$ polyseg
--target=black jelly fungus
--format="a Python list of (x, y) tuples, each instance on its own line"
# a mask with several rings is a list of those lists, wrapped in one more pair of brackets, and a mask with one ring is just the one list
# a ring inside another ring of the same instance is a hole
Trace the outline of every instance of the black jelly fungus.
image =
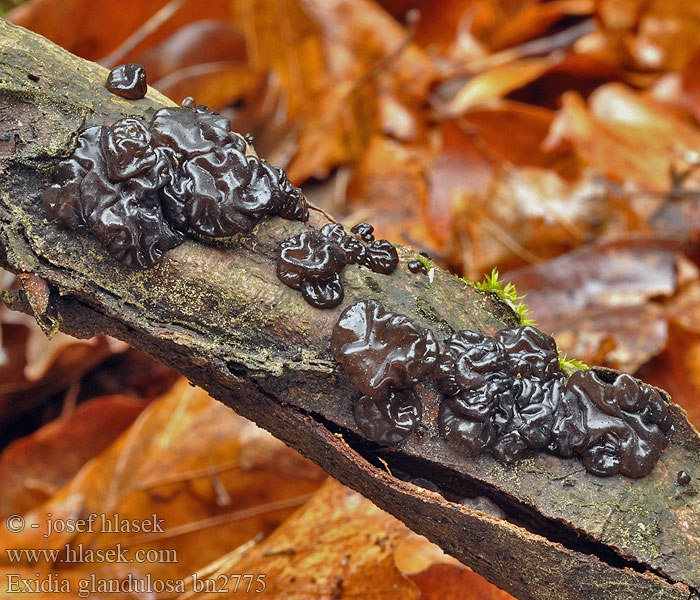
[(250, 133), (246, 133), (245, 135), (244, 133), (244, 138), (249, 145), (253, 145), (254, 143), (254, 136)]
[(371, 243), (375, 239), (373, 234), (374, 230), (374, 226), (364, 222), (362, 222), (357, 224), (351, 228), (351, 232), (355, 234), (366, 243)]
[(368, 248), (366, 254), (366, 260), (359, 263), (368, 267), (373, 271), (382, 274), (389, 275), (394, 271), (398, 264), (399, 260), (398, 254), (394, 246), (386, 240), (381, 240), (373, 241)]
[(428, 270), (424, 264), (424, 263), (419, 260), (409, 262), (407, 266), (410, 272), (415, 273), (419, 273), (428, 274)]
[(496, 339), (502, 343), (508, 354), (514, 374), (524, 377), (534, 377), (545, 380), (553, 376), (559, 371), (559, 362), (557, 348), (554, 339), (531, 326), (526, 326), (500, 330), (496, 335)]
[(132, 267), (145, 268), (158, 263), (166, 251), (182, 243), (189, 231), (214, 238), (250, 231), (264, 216), (276, 214), (286, 218), (304, 220), (308, 219), (308, 207), (302, 192), (291, 184), (283, 171), (254, 156), (245, 156), (246, 145), (243, 139), (230, 131), (230, 120), (187, 98), (181, 108), (167, 108), (157, 111), (149, 125), (132, 118), (122, 119), (110, 126), (93, 127), (80, 133), (74, 154), (56, 166), (55, 184), (43, 191), (43, 203), (48, 215), (74, 228), (88, 228), (116, 259)]
[(665, 402), (657, 391), (628, 375), (610, 371), (600, 375), (593, 371), (577, 371), (568, 380), (558, 366), (558, 357), (554, 340), (531, 326), (499, 331), (494, 338), (470, 331), (459, 332), (448, 338), (435, 371), (437, 385), (446, 396), (441, 403), (438, 418), (440, 432), (449, 442), (460, 445), (469, 455), (488, 450), (501, 461), (509, 463), (518, 459), (528, 450), (547, 450), (564, 457), (580, 454), (587, 471), (600, 476), (619, 474), (634, 478), (649, 474), (667, 443), (666, 433), (670, 430), (670, 418)]
[(364, 394), (377, 401), (386, 401), (393, 389), (404, 389), (412, 387), (433, 370), (439, 354), (438, 345), (432, 332), (416, 325), (406, 316), (389, 312), (376, 300), (367, 300), (354, 304), (343, 311), (333, 330), (331, 340), (331, 353), (340, 364), (354, 386)]
[(128, 99), (140, 99), (145, 97), (147, 91), (146, 78), (146, 71), (141, 65), (135, 64), (124, 64), (118, 66), (111, 70), (107, 78), (106, 87), (110, 92)]
[(287, 239), (280, 245), (279, 256), (277, 263), (277, 277), (288, 286), (301, 291), (305, 300), (317, 308), (331, 308), (341, 303), (344, 295), (343, 288), (339, 275), (346, 263), (345, 255), (335, 243), (318, 231), (310, 231)]
[(580, 453), (587, 469), (596, 475), (607, 476), (619, 473), (634, 478), (648, 474), (654, 466), (667, 443), (665, 433), (670, 429), (670, 418), (666, 406), (659, 393), (651, 387), (641, 385), (628, 374), (620, 374), (610, 383), (604, 381), (592, 370), (575, 372), (567, 381), (567, 387), (577, 398), (584, 415), (587, 437), (586, 442)]
[(421, 414), (422, 410), (420, 402), (413, 392), (399, 392), (392, 389), (387, 398), (381, 400), (363, 396), (354, 403), (353, 410), (354, 417), (358, 426), (368, 439), (380, 444), (391, 445), (398, 444), (409, 436), (421, 420)]
[(690, 483), (691, 481), (691, 477), (687, 472), (682, 470), (677, 473), (677, 483), (680, 485), (686, 485)]

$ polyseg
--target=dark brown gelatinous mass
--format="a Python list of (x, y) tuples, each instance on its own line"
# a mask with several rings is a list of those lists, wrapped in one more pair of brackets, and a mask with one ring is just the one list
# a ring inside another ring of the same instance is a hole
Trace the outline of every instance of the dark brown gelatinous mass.
[(471, 454), (488, 450), (506, 464), (517, 460), (528, 450), (547, 450), (560, 456), (580, 455), (587, 470), (599, 476), (607, 476), (619, 473), (634, 478), (649, 474), (667, 443), (666, 435), (670, 428), (668, 412), (664, 401), (656, 390), (640, 383), (629, 375), (610, 372), (605, 380), (592, 371), (577, 371), (568, 380), (559, 368), (555, 341), (531, 326), (499, 331), (495, 339), (475, 332), (461, 331), (447, 339), (435, 373), (438, 386), (447, 397), (441, 403), (438, 420), (441, 433), (448, 441), (459, 445)]
[(553, 377), (559, 370), (559, 361), (555, 340), (532, 326), (524, 326), (515, 328), (501, 330), (496, 334), (496, 338), (506, 349), (513, 373), (517, 376), (526, 377), (533, 377), (544, 380)]
[(406, 439), (414, 430), (420, 421), (422, 409), (420, 401), (412, 391), (398, 391), (392, 390), (387, 398), (383, 400), (376, 400), (364, 395), (355, 402), (353, 409), (354, 418), (358, 426), (368, 439), (377, 443), (385, 445), (395, 445)]
[(110, 92), (128, 99), (140, 99), (145, 97), (147, 89), (146, 78), (146, 72), (142, 65), (135, 64), (122, 64), (111, 70), (107, 78), (106, 87)]
[(691, 481), (691, 477), (687, 472), (682, 470), (677, 473), (677, 483), (680, 485), (688, 485)]
[(372, 271), (386, 275), (390, 275), (398, 265), (399, 259), (396, 249), (391, 243), (383, 239), (371, 243), (362, 257), (358, 261), (360, 265), (370, 268)]
[(415, 273), (419, 273), (428, 274), (428, 270), (423, 262), (419, 260), (408, 262), (407, 266), (410, 272)]
[(611, 381), (605, 382), (593, 370), (575, 372), (567, 383), (567, 389), (576, 396), (583, 413), (587, 438), (584, 446), (580, 451), (585, 467), (596, 475), (607, 476), (619, 473), (634, 478), (649, 474), (667, 443), (666, 434), (670, 427), (670, 419), (666, 405), (658, 392), (649, 386), (644, 386), (628, 374), (616, 374)]
[(187, 98), (181, 108), (165, 108), (156, 112), (149, 126), (136, 119), (122, 119), (110, 126), (91, 127), (80, 134), (77, 147), (71, 157), (56, 165), (55, 184), (44, 191), (43, 202), (47, 214), (74, 228), (88, 228), (116, 259), (131, 267), (145, 268), (158, 263), (166, 251), (182, 243), (189, 231), (205, 236), (220, 237), (251, 231), (265, 215), (274, 215), (305, 221), (308, 217), (308, 208), (303, 193), (291, 184), (283, 171), (254, 156), (246, 156), (246, 143), (241, 137), (230, 132), (230, 120)]
[(351, 228), (351, 232), (355, 234), (366, 243), (369, 244), (375, 240), (373, 233), (374, 233), (374, 227), (368, 223), (362, 222), (357, 224)]
[(405, 316), (386, 311), (380, 303), (374, 300), (360, 301), (347, 308), (341, 315), (333, 330), (331, 341), (331, 353), (342, 366), (353, 385), (365, 395), (376, 401), (385, 401), (390, 397), (392, 390), (405, 389), (412, 387), (432, 371), (437, 361), (439, 350), (433, 333), (416, 325)]
[[(304, 298), (315, 308), (332, 308), (342, 302), (344, 294), (340, 273), (346, 264), (358, 264), (369, 267), (375, 272), (390, 275), (398, 263), (398, 255), (396, 249), (386, 240), (374, 241), (369, 248), (358, 239), (346, 233), (342, 225), (335, 223), (329, 223), (322, 228), (320, 232), (313, 231), (285, 239), (280, 246), (280, 252), (277, 264), (277, 273), (280, 280), (292, 288), (301, 290)], [(308, 265), (315, 265), (322, 257), (333, 256), (332, 263), (335, 267), (334, 275), (325, 275), (321, 277), (312, 274), (302, 277), (299, 271), (302, 267), (294, 262), (296, 258), (290, 261), (287, 257), (298, 255), (309, 261)], [(295, 250), (286, 250), (287, 246), (293, 246)]]
[(317, 231), (310, 231), (287, 239), (281, 244), (277, 264), (277, 276), (284, 283), (294, 289), (300, 290), (305, 300), (317, 308), (333, 308), (342, 302), (344, 292), (339, 275), (346, 263), (345, 254), (336, 244)]

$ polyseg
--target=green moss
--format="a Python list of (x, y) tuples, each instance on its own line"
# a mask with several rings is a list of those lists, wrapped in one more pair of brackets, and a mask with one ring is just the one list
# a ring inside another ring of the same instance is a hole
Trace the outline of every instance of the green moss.
[(433, 267), (432, 261), (428, 258), (420, 254), (415, 258), (422, 263), (428, 272), (430, 272), (430, 271)]
[(518, 315), (523, 326), (537, 326), (536, 322), (531, 316), (531, 311), (523, 301), (526, 295), (518, 295), (515, 285), (511, 282), (505, 283), (499, 278), (499, 271), (495, 267), (490, 275), (484, 273), (484, 279), (480, 282), (476, 282), (466, 281), (471, 285), (480, 290), (495, 293), (509, 304)]
[(588, 370), (590, 367), (585, 363), (577, 359), (571, 358), (567, 358), (566, 353), (559, 351), (559, 360), (560, 368), (566, 372), (570, 372), (576, 370)]
[[(519, 295), (515, 285), (511, 282), (505, 283), (499, 277), (499, 272), (497, 268), (494, 268), (490, 275), (484, 273), (484, 279), (480, 282), (473, 282), (465, 280), (467, 283), (480, 290), (495, 293), (509, 304), (518, 315), (522, 326), (537, 326), (536, 322), (531, 316), (532, 312), (524, 302), (526, 294)], [(568, 373), (577, 370), (586, 370), (590, 367), (578, 359), (571, 358), (567, 358), (566, 354), (559, 351), (559, 360), (560, 368)]]

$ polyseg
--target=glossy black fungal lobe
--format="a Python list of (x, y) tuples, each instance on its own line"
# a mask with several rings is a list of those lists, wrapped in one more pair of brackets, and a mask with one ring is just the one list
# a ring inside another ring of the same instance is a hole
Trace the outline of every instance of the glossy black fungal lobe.
[(399, 259), (396, 249), (391, 243), (383, 239), (371, 243), (364, 254), (358, 261), (361, 265), (369, 268), (374, 272), (386, 275), (390, 275), (398, 265)]
[(374, 230), (374, 226), (364, 222), (362, 222), (357, 224), (351, 228), (351, 232), (355, 234), (366, 243), (368, 244), (374, 241), (375, 239), (373, 234)]
[(659, 392), (628, 375), (610, 371), (599, 375), (593, 371), (577, 371), (568, 380), (559, 367), (556, 345), (553, 339), (531, 326), (499, 331), (494, 338), (470, 331), (459, 332), (447, 339), (435, 372), (437, 384), (446, 397), (441, 403), (438, 418), (440, 432), (450, 442), (458, 445), (470, 454), (488, 451), (506, 464), (517, 460), (528, 450), (545, 450), (564, 457), (580, 455), (587, 470), (596, 475), (609, 476), (617, 473), (634, 478), (649, 474), (667, 443), (670, 419), (666, 405)]
[(182, 243), (189, 231), (214, 238), (251, 231), (264, 216), (276, 214), (289, 219), (307, 220), (308, 207), (302, 193), (290, 183), (283, 171), (254, 156), (246, 155), (247, 145), (241, 137), (231, 132), (228, 119), (187, 98), (181, 108), (165, 108), (156, 112), (149, 126), (136, 119), (122, 119), (110, 126), (93, 127), (81, 133), (73, 155), (57, 165), (54, 184), (43, 193), (43, 204), (48, 214), (71, 227), (89, 229), (116, 259), (132, 267), (145, 268), (158, 263), (166, 251)]
[(523, 377), (533, 377), (543, 380), (553, 377), (559, 370), (559, 361), (555, 340), (532, 326), (525, 326), (509, 329), (500, 330), (496, 335), (496, 339), (502, 343), (507, 352), (512, 371), (515, 375)]
[(382, 400), (373, 399), (368, 396), (363, 396), (354, 403), (353, 410), (354, 417), (358, 426), (368, 439), (377, 443), (385, 445), (395, 445), (406, 439), (415, 429), (420, 422), (422, 409), (420, 401), (412, 391), (401, 391), (391, 390), (388, 397)]
[(438, 345), (432, 332), (416, 325), (406, 316), (389, 312), (375, 299), (359, 302), (347, 308), (341, 315), (333, 330), (331, 340), (331, 353), (340, 364), (354, 386), (365, 395), (376, 401), (387, 401), (393, 390), (406, 389), (415, 385), (433, 370), (439, 354)]
[(145, 97), (147, 89), (146, 78), (146, 71), (141, 65), (135, 64), (124, 64), (118, 66), (111, 70), (107, 78), (106, 87), (110, 92), (128, 99), (140, 99)]
[(575, 395), (583, 412), (587, 439), (579, 452), (587, 469), (596, 475), (607, 476), (619, 473), (635, 479), (651, 472), (667, 442), (665, 434), (670, 430), (670, 418), (666, 405), (658, 392), (649, 386), (640, 385), (634, 378), (626, 374), (614, 374), (610, 381), (605, 381), (590, 369), (574, 373), (567, 382), (567, 389)]
[(280, 245), (279, 256), (277, 263), (277, 277), (289, 287), (300, 290), (305, 300), (317, 308), (331, 308), (337, 306), (342, 301), (344, 293), (339, 274), (346, 263), (345, 255), (337, 245), (318, 231), (310, 231), (287, 239)]
[(424, 264), (424, 263), (419, 260), (409, 262), (407, 266), (410, 272), (415, 273), (419, 273), (428, 274), (428, 270)]
[(677, 483), (680, 485), (686, 485), (690, 483), (691, 481), (691, 477), (687, 472), (682, 470), (677, 473)]

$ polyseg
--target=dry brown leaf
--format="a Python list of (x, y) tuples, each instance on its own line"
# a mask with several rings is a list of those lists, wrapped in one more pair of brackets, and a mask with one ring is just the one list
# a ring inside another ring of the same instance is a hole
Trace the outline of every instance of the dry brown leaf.
[(541, 58), (523, 59), (502, 65), (496, 66), (482, 73), (476, 74), (454, 93), (450, 100), (443, 102), (435, 100), (442, 112), (449, 116), (455, 117), (476, 106), (498, 99), (538, 78), (558, 63), (560, 57), (554, 55)]
[(6, 448), (0, 455), (0, 518), (4, 519), (9, 513), (22, 514), (45, 501), (52, 496), (73, 477), (84, 464), (108, 446), (130, 425), (146, 405), (123, 396), (105, 396), (80, 404), (71, 414), (53, 421), (33, 434), (16, 441)]
[[(8, 20), (41, 34), (78, 56), (96, 61), (104, 57), (135, 32), (141, 28), (147, 20), (168, 4), (170, 0), (143, 0), (128, 3), (128, 8), (121, 0), (101, 0), (97, 2), (89, 0), (30, 0), (7, 15)], [(128, 62), (147, 48), (163, 41), (185, 24), (202, 19), (230, 19), (232, 15), (231, 4), (228, 0), (186, 1), (173, 16), (164, 23), (131, 53), (123, 57), (120, 62)]]
[(668, 342), (663, 352), (642, 368), (637, 374), (647, 382), (664, 389), (669, 392), (674, 401), (687, 411), (689, 419), (696, 427), (700, 427), (700, 335), (696, 332), (690, 331), (679, 325), (671, 323), (669, 329)]
[[(405, 526), (361, 496), (330, 479), (308, 503), (265, 540), (252, 548), (233, 553), (198, 573), (201, 579), (216, 580), (217, 576), (227, 576), (238, 573), (265, 574), (265, 590), (255, 596), (265, 598), (330, 598), (353, 597), (371, 600), (416, 599), (421, 595), (416, 586), (403, 576), (395, 566), (393, 554), (398, 544), (411, 534)], [(178, 600), (206, 599), (211, 595), (204, 593), (187, 593)], [(230, 592), (216, 597), (229, 598), (246, 595), (245, 589), (239, 589), (238, 594)]]
[[(28, 526), (20, 533), (0, 532), (0, 544), (6, 548), (62, 548), (70, 542), (71, 547), (114, 548), (119, 543), (133, 556), (137, 549), (176, 550), (177, 561), (118, 564), (105, 562), (86, 566), (85, 570), (100, 577), (125, 576), (128, 572), (135, 576), (170, 577), (192, 572), (259, 534), (269, 533), (324, 480), (324, 475), (319, 469), (269, 435), (183, 380), (164, 397), (152, 403), (117, 441), (99, 456), (87, 463), (67, 485), (48, 501), (24, 515)], [(143, 520), (154, 514), (163, 521), (164, 533), (111, 533), (97, 530), (84, 533), (56, 532), (44, 538), (48, 513), (55, 519), (86, 517), (93, 513)], [(36, 565), (42, 572), (62, 570), (61, 563)], [(7, 565), (7, 555), (3, 555), (4, 571), (14, 570), (18, 565)], [(31, 522), (41, 526), (36, 529), (30, 527)]]
[[(203, 19), (186, 24), (162, 42), (147, 49), (136, 57), (136, 61), (146, 69), (151, 84), (177, 71), (198, 65), (231, 61), (244, 63), (246, 59), (245, 41), (239, 28), (232, 23), (223, 20)], [(195, 89), (194, 95), (199, 96)]]
[(611, 36), (621, 39), (625, 47), (635, 62), (635, 67), (645, 70), (661, 70), (668, 71), (679, 70), (684, 67), (690, 53), (695, 49), (700, 31), (700, 4), (683, 0), (603, 0), (597, 3), (597, 10), (603, 24)]
[(465, 567), (448, 564), (435, 564), (423, 572), (409, 576), (410, 580), (417, 585), (421, 592), (420, 600), (515, 600), (510, 594), (495, 587), (476, 573)]
[(526, 302), (542, 330), (554, 334), (561, 349), (569, 355), (594, 364), (602, 364), (632, 372), (661, 351), (667, 344), (667, 312), (657, 303), (650, 303), (652, 299), (673, 295), (677, 287), (676, 266), (677, 245), (640, 239), (585, 246), (541, 264), (506, 273), (504, 277), (515, 284), (519, 292), (527, 294)]
[(477, 192), (466, 193), (454, 190), (456, 218), (453, 225), (455, 240), (452, 257), (455, 263), (463, 265), (464, 273), (469, 277), (479, 279), (496, 265), (504, 271), (524, 264), (536, 264), (580, 245), (587, 234), (605, 223), (604, 207), (605, 189), (588, 174), (573, 182), (569, 182), (550, 170), (530, 167), (516, 168), (503, 165), (490, 185)]
[(420, 240), (424, 243), (430, 244), (422, 215), (426, 194), (425, 181), (430, 159), (428, 147), (404, 144), (380, 135), (375, 135), (365, 149), (348, 188), (349, 204), (348, 224), (363, 221), (372, 222), (377, 237), (410, 244)]
[(553, 168), (561, 157), (555, 154), (543, 152), (541, 146), (547, 135), (554, 116), (552, 111), (536, 106), (508, 101), (503, 101), (491, 107), (473, 109), (466, 112), (459, 122), (469, 134), (479, 137), (488, 149), (488, 153), (500, 160), (522, 166), (532, 166)]
[[(611, 84), (600, 87), (591, 97), (588, 106), (576, 92), (568, 92), (563, 98), (563, 107), (554, 120), (545, 148), (552, 149), (563, 142), (570, 142), (585, 162), (614, 181), (625, 182), (651, 190), (666, 192), (671, 188), (671, 172), (682, 172), (694, 163), (700, 143), (700, 131), (657, 102), (647, 99), (622, 84)], [(700, 182), (700, 177), (692, 175), (685, 181), (688, 188), (696, 187)]]
[(437, 148), (434, 152), (435, 156), (426, 174), (428, 181), (428, 195), (426, 199), (425, 213), (426, 221), (431, 233), (443, 248), (449, 242), (455, 216), (455, 205), (458, 198), (462, 193), (477, 192), (489, 186), (493, 173), (493, 166), (476, 140), (454, 121), (445, 119), (439, 126)]

